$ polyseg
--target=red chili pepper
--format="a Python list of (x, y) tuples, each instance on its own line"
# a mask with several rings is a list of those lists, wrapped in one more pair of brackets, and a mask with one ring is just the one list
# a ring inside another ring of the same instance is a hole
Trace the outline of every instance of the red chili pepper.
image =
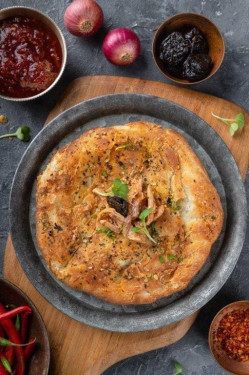
[(8, 375), (8, 373), (4, 368), (2, 364), (0, 362), (0, 375)]
[(28, 361), (32, 355), (35, 349), (36, 342), (35, 344), (34, 339), (35, 338), (30, 338), (28, 342), (28, 343), (30, 342), (31, 344), (25, 347), (24, 352), (25, 357), (26, 361)]
[[(8, 336), (11, 341), (17, 344), (21, 344), (19, 333), (17, 332), (13, 323), (10, 319), (9, 319), (0, 320), (0, 323), (5, 332)], [(22, 347), (15, 347), (16, 358), (17, 360), (17, 365), (15, 375), (24, 375), (25, 371), (25, 367), (24, 352)], [(0, 312), (1, 316), (6, 313), (6, 310), (2, 304), (0, 302)]]
[(20, 334), (21, 340), (24, 344), (25, 343), (27, 339), (28, 328), (28, 324), (29, 318), (31, 314), (31, 312), (27, 311), (22, 315), (21, 326)]
[(32, 311), (32, 309), (28, 306), (20, 306), (20, 307), (13, 309), (9, 311), (7, 311), (4, 309), (5, 310), (4, 312), (0, 310), (0, 321), (7, 319), (9, 319), (23, 312), (27, 312), (27, 310), (30, 314)]

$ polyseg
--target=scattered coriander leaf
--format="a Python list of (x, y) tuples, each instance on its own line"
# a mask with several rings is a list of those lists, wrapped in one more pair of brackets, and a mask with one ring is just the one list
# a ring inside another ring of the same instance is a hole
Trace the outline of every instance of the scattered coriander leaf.
[(111, 230), (108, 228), (104, 228), (96, 230), (96, 233), (105, 233), (107, 236), (108, 237), (110, 238), (115, 236), (115, 233)]
[(158, 235), (158, 233), (155, 227), (155, 225), (153, 222), (150, 226), (151, 230), (151, 234), (152, 238), (156, 238)]
[(138, 150), (138, 147), (132, 143), (126, 143), (128, 144), (124, 144), (117, 147), (114, 149), (116, 150), (128, 148), (132, 148), (134, 150)]
[(154, 275), (155, 274), (150, 274), (152, 275), (147, 276), (148, 281), (149, 280), (153, 279)]
[(152, 242), (156, 244), (156, 242), (152, 237), (149, 232), (146, 226), (146, 225), (145, 221), (147, 216), (153, 211), (153, 208), (147, 208), (140, 213), (139, 218), (142, 222), (143, 223), (143, 227), (133, 227), (132, 230), (134, 232), (138, 232), (142, 231)]
[(143, 231), (143, 228), (139, 227), (132, 227), (131, 231), (132, 230), (134, 232), (138, 232)]
[(102, 192), (98, 189), (97, 188), (93, 190), (93, 192), (101, 196), (107, 197), (110, 196), (116, 196), (122, 198), (127, 201), (128, 197), (128, 185), (123, 183), (122, 182), (120, 179), (115, 179), (113, 183), (112, 189), (111, 191), (106, 193), (104, 192)]
[(107, 176), (108, 178), (108, 173), (105, 169), (102, 174), (102, 176), (106, 178)]
[(242, 129), (244, 126), (244, 115), (241, 113), (240, 113), (236, 116), (235, 120), (236, 119), (239, 129)]
[(140, 213), (139, 218), (142, 222), (145, 222), (146, 217), (153, 211), (153, 208), (148, 208), (146, 209), (145, 209)]
[(128, 197), (127, 198), (128, 192), (128, 185), (123, 183), (122, 182), (120, 179), (115, 179), (113, 184), (112, 191), (112, 192), (114, 195), (115, 196), (122, 198), (127, 201)]
[(154, 243), (156, 244), (157, 243), (151, 236), (147, 228), (145, 222), (144, 224), (143, 231), (148, 238)]
[(159, 260), (161, 263), (165, 263), (165, 257), (164, 256), (161, 256), (160, 255)]
[(96, 217), (97, 216), (96, 212), (95, 212), (92, 210), (90, 210), (90, 217)]
[(16, 136), (19, 140), (24, 141), (28, 141), (30, 139), (29, 132), (29, 128), (27, 127), (19, 127), (16, 132)]
[(105, 193), (102, 192), (97, 189), (95, 189), (92, 191), (101, 196), (107, 197), (105, 196), (114, 196), (114, 195), (112, 191)]
[(18, 139), (22, 141), (27, 142), (30, 140), (30, 128), (25, 126), (21, 127), (19, 127), (15, 133), (7, 134), (3, 134), (5, 135), (0, 136), (0, 139), (5, 138), (13, 137), (17, 137)]
[(166, 197), (166, 202), (168, 207), (170, 207), (173, 211), (177, 211), (181, 209), (181, 206), (180, 205), (176, 203), (176, 201), (169, 197), (167, 199)]
[(229, 128), (230, 135), (233, 136), (234, 136), (235, 133), (239, 128), (238, 124), (234, 122), (234, 123), (231, 124)]
[(179, 205), (174, 201), (172, 201), (171, 207), (173, 211), (177, 211), (181, 209), (181, 206)]
[(181, 375), (183, 370), (183, 366), (178, 362), (176, 361), (174, 362), (174, 366), (176, 370), (177, 371), (173, 374), (176, 375)]
[(220, 120), (224, 123), (229, 126), (229, 130), (232, 137), (233, 136), (237, 130), (242, 129), (244, 126), (244, 115), (241, 113), (237, 114), (235, 118), (231, 119), (223, 118), (219, 116), (215, 115), (212, 111), (212, 115), (216, 118)]
[(167, 254), (167, 258), (170, 262), (177, 261), (178, 260), (177, 256), (176, 256), (172, 254)]
[(178, 257), (178, 263), (181, 263), (186, 257), (186, 255), (182, 255), (179, 259)]

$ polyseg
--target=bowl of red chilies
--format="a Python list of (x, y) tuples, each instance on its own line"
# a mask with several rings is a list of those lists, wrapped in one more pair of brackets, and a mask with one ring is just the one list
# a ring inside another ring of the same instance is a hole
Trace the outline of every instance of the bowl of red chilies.
[(36, 374), (43, 375), (47, 375), (49, 370), (50, 354), (49, 341), (45, 325), (39, 313), (34, 305), (31, 301), (19, 288), (2, 278), (0, 278), (0, 375), (32, 375)]

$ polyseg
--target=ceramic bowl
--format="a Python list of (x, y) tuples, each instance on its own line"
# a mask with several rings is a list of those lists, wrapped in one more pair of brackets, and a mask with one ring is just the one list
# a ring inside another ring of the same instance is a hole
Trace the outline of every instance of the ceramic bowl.
[(63, 35), (60, 29), (54, 21), (50, 17), (38, 10), (31, 8), (23, 6), (15, 6), (6, 8), (0, 10), (0, 21), (6, 18), (16, 16), (23, 16), (32, 17), (37, 19), (44, 23), (48, 28), (52, 30), (58, 39), (60, 43), (62, 51), (62, 63), (60, 71), (56, 78), (48, 88), (41, 92), (35, 95), (29, 97), (21, 98), (16, 98), (0, 94), (0, 98), (17, 102), (26, 101), (32, 100), (40, 97), (45, 94), (53, 88), (60, 79), (64, 71), (66, 63), (67, 57), (67, 50), (65, 40)]
[[(163, 22), (156, 32), (153, 42), (152, 49), (154, 60), (156, 64), (159, 69), (166, 77), (175, 82), (183, 84), (188, 85), (199, 83), (204, 81), (213, 76), (217, 72), (221, 65), (224, 57), (225, 50), (225, 46), (224, 41), (222, 35), (220, 31), (214, 23), (205, 17), (199, 14), (191, 13), (180, 13), (170, 18)], [(160, 52), (160, 45), (163, 40), (170, 34), (174, 31), (182, 30), (191, 28), (196, 26), (205, 36), (207, 40), (209, 47), (209, 54), (213, 62), (213, 66), (208, 76), (198, 81), (191, 82), (186, 79), (177, 78), (171, 75), (167, 70), (165, 64), (161, 61), (159, 57)]]
[(230, 304), (221, 309), (214, 318), (211, 324), (209, 332), (209, 343), (210, 349), (215, 359), (221, 367), (222, 367), (227, 371), (233, 374), (238, 375), (249, 375), (249, 361), (244, 362), (240, 362), (229, 358), (224, 350), (220, 346), (216, 338), (216, 334), (219, 324), (222, 319), (226, 314), (238, 309), (249, 309), (249, 303), (248, 299), (243, 301), (237, 301)]
[(49, 370), (50, 356), (50, 349), (48, 337), (45, 325), (38, 311), (30, 299), (16, 286), (5, 279), (0, 278), (0, 302), (5, 305), (14, 304), (16, 307), (24, 305), (27, 305), (31, 307), (33, 311), (30, 326), (30, 337), (36, 337), (36, 348), (30, 362), (27, 373), (26, 371), (24, 375), (32, 375), (36, 374), (43, 375), (47, 375)]

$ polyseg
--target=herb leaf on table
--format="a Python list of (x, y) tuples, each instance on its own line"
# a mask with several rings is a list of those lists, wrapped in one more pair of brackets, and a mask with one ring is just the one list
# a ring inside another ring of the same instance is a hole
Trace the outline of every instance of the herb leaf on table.
[(19, 127), (15, 133), (1, 135), (0, 138), (0, 139), (4, 138), (15, 137), (22, 141), (27, 142), (30, 140), (30, 128), (26, 126), (22, 126), (24, 127)]
[(229, 126), (229, 131), (231, 136), (235, 136), (234, 135), (237, 130), (243, 129), (244, 125), (244, 115), (241, 113), (237, 114), (235, 118), (231, 119), (223, 118), (217, 115), (212, 112), (212, 115), (216, 118), (220, 120), (224, 123)]
[(183, 367), (179, 362), (175, 361), (174, 364), (176, 371), (174, 374), (175, 375), (182, 375)]

